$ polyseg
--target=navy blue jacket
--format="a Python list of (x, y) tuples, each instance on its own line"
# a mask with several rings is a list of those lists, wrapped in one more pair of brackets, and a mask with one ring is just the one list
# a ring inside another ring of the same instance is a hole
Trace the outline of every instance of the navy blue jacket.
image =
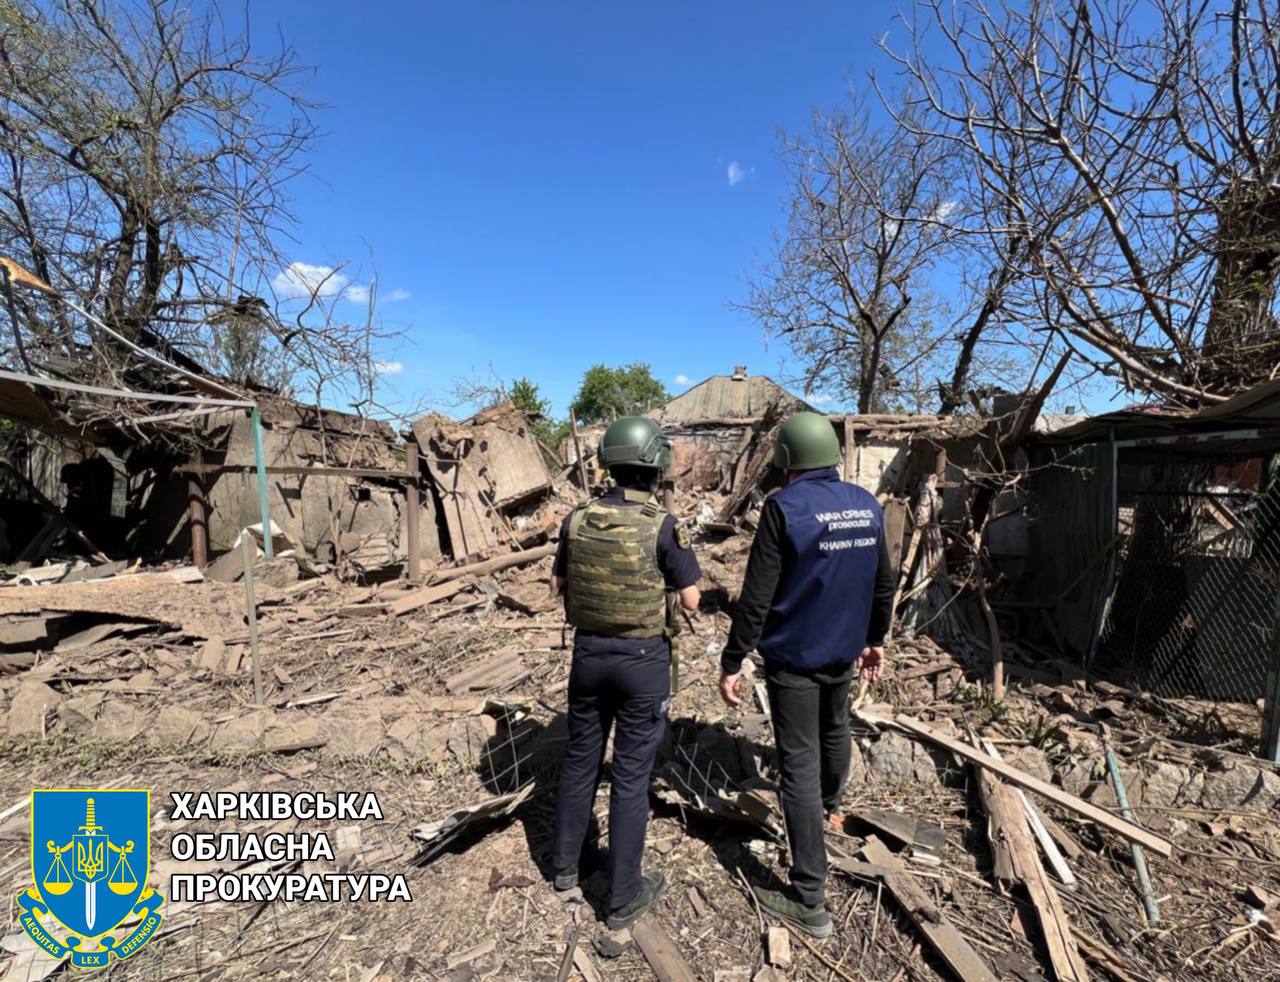
[(724, 671), (735, 674), (748, 652), (758, 648), (768, 667), (807, 672), (855, 663), (864, 646), (881, 644), (888, 629), (895, 585), (885, 545), (882, 510), (870, 492), (840, 480), (834, 467), (805, 472), (766, 501), (721, 663)]

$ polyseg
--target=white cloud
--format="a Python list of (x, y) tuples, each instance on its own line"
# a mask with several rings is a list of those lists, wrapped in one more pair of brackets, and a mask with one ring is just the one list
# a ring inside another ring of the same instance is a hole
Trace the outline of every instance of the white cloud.
[(272, 281), (272, 286), (278, 296), (285, 299), (296, 299), (309, 298), (314, 295), (324, 298), (332, 297), (342, 293), (349, 283), (349, 278), (331, 267), (300, 262), (293, 262), (285, 269), (276, 274)]
[(729, 186), (733, 187), (747, 180), (755, 174), (755, 168), (745, 166), (738, 161), (734, 160), (729, 163), (727, 169), (727, 178)]
[(398, 361), (381, 361), (375, 363), (374, 367), (378, 374), (384, 376), (401, 374), (404, 370), (404, 364)]
[(828, 404), (834, 401), (834, 396), (823, 394), (820, 394), (807, 397), (807, 401), (815, 405), (823, 405)]
[(343, 299), (353, 303), (367, 305), (370, 297), (370, 286), (365, 284), (352, 284), (343, 291)]
[(935, 220), (940, 222), (944, 221), (959, 208), (959, 203), (954, 200), (944, 200), (935, 208), (931, 217)]
[(674, 380), (675, 384), (686, 385), (691, 381), (690, 377), (682, 373), (675, 376)]
[[(373, 284), (353, 283), (349, 277), (337, 271), (334, 267), (297, 262), (293, 262), (273, 278), (272, 287), (281, 299), (309, 299), (314, 295), (322, 299), (337, 297), (355, 304), (368, 305)], [(396, 289), (378, 297), (378, 302), (401, 302), (412, 296), (408, 290)]]

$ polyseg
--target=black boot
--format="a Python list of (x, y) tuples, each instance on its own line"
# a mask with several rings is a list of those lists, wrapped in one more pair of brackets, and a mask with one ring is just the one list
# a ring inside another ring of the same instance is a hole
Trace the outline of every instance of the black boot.
[(578, 887), (579, 883), (579, 869), (577, 864), (575, 864), (555, 873), (553, 886), (555, 890), (562, 893), (571, 891)]
[(629, 927), (656, 905), (665, 892), (666, 885), (664, 875), (660, 872), (643, 875), (641, 890), (633, 899), (610, 913), (606, 920), (606, 927), (614, 931)]
[(761, 907), (767, 912), (793, 925), (804, 933), (819, 939), (830, 937), (833, 932), (832, 920), (824, 904), (810, 905), (806, 904), (790, 890), (782, 891), (753, 887), (753, 891)]

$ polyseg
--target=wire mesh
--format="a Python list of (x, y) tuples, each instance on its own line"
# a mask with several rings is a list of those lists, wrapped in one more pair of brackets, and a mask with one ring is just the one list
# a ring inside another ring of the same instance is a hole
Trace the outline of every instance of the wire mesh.
[(1268, 698), (1268, 673), (1275, 670), (1280, 627), (1280, 483), (1270, 457), (1213, 458), (1167, 455), (1156, 465), (1121, 465), (1119, 496), (1119, 563), (1096, 658), (1101, 666), (1119, 671), (1155, 694), (1247, 703)]

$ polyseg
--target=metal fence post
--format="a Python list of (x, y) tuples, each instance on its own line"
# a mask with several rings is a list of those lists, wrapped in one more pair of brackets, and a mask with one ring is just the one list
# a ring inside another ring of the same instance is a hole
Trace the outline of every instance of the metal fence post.
[(1265, 688), (1266, 704), (1262, 733), (1263, 737), (1262, 754), (1267, 760), (1280, 764), (1280, 609), (1277, 608), (1272, 647), (1272, 657)]
[(255, 405), (251, 411), (251, 419), (260, 503), (260, 507), (263, 537), (263, 549), (265, 558), (269, 560), (273, 557), (273, 548), (265, 454), (263, 442), (261, 419), (258, 407)]

